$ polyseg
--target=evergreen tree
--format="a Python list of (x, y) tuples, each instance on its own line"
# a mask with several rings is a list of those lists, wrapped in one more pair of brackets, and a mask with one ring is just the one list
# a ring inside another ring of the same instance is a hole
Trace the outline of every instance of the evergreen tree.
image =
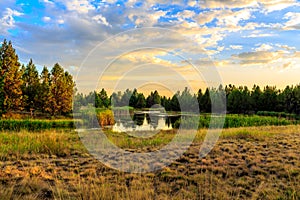
[(136, 108), (138, 100), (138, 94), (137, 89), (134, 89), (130, 98), (129, 102), (129, 106)]
[(22, 73), (20, 69), (20, 64), (18, 60), (18, 57), (12, 45), (11, 41), (7, 42), (5, 39), (0, 49), (0, 56), (1, 70), (0, 72), (1, 80), (0, 84), (3, 89), (0, 93), (0, 97), (2, 100), (0, 99), (0, 102), (3, 102), (2, 108), (2, 112), (8, 112), (16, 110), (22, 110), (22, 92), (21, 88), (22, 84), (22, 78), (21, 80)]
[(250, 99), (252, 109), (256, 112), (258, 111), (262, 111), (262, 106), (263, 108), (262, 101), (262, 92), (259, 86), (255, 85), (254, 85), (252, 89), (251, 96), (251, 101)]
[(36, 109), (37, 109), (38, 103), (39, 86), (39, 75), (37, 70), (31, 58), (28, 64), (24, 70), (22, 77), (23, 83), (22, 89), (24, 101), (25, 102), (24, 105), (26, 111), (30, 111), (30, 112)]
[(177, 97), (179, 101), (181, 109), (181, 111), (188, 112), (196, 112), (197, 108), (197, 100), (196, 96), (192, 95), (187, 87), (186, 86), (183, 92)]
[(199, 112), (202, 112), (203, 107), (202, 109), (200, 102), (203, 96), (202, 90), (200, 88), (197, 93), (197, 99), (199, 108)]
[(211, 112), (211, 103), (210, 94), (210, 90), (207, 88), (205, 91), (205, 92), (200, 101), (200, 108), (202, 108), (202, 111), (205, 113), (207, 113)]
[[(4, 79), (5, 77), (1, 75), (0, 76), (0, 118), (5, 111), (4, 104), (5, 99), (4, 88)], [(2, 72), (2, 61), (0, 58), (0, 72)]]
[(275, 111), (278, 102), (277, 101), (277, 96), (278, 90), (277, 92), (276, 87), (266, 86), (264, 89), (261, 100), (262, 102), (263, 107), (262, 108), (263, 111)]
[(161, 104), (165, 109), (166, 111), (170, 111), (170, 98), (165, 97), (167, 96), (162, 96), (164, 97), (161, 97)]
[(157, 104), (161, 104), (161, 98), (157, 90), (155, 90), (153, 94), (153, 105)]
[(144, 93), (138, 93), (137, 96), (137, 100), (135, 108), (139, 108), (139, 109), (147, 107), (146, 106), (146, 100), (143, 94)]
[(170, 103), (171, 107), (170, 105), (171, 109), (171, 111), (181, 111), (180, 105), (178, 99), (178, 98), (180, 95), (180, 93), (178, 92), (174, 95), (173, 96)]
[(50, 102), (52, 97), (50, 90), (50, 75), (49, 71), (47, 67), (44, 67), (40, 76), (40, 85), (38, 95), (38, 109), (40, 110), (44, 113), (50, 113), (51, 111), (51, 106)]
[(57, 63), (56, 63), (51, 71), (50, 86), (50, 90), (51, 94), (50, 99), (50, 113), (53, 115), (61, 114), (65, 114), (71, 111), (72, 109), (72, 102), (75, 84), (73, 81), (73, 78), (68, 72), (64, 72), (63, 68)]
[(154, 101), (153, 96), (154, 95), (152, 91), (149, 96), (148, 94), (148, 97), (146, 99), (146, 104), (147, 108), (149, 108), (153, 106), (154, 105)]
[(108, 97), (107, 93), (103, 87), (102, 89), (96, 96), (96, 101), (98, 106), (95, 107), (105, 108), (108, 108), (110, 105), (110, 99)]

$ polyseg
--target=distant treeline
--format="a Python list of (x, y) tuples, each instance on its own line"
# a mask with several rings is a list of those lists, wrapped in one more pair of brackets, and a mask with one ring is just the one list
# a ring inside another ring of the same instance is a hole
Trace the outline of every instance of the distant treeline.
[(219, 86), (219, 88), (207, 88), (204, 92), (200, 89), (197, 94), (193, 94), (186, 88), (183, 92), (178, 92), (171, 97), (168, 97), (159, 95), (158, 91), (151, 92), (146, 98), (143, 93), (139, 93), (135, 88), (133, 91), (128, 89), (124, 92), (113, 93), (109, 98), (104, 88), (99, 92), (92, 92), (88, 95), (78, 94), (76, 96), (76, 102), (78, 106), (87, 106), (88, 104), (92, 104), (98, 108), (108, 108), (112, 105), (116, 107), (129, 106), (137, 109), (150, 108), (154, 105), (159, 104), (163, 106), (168, 111), (196, 111), (198, 105), (201, 113), (210, 113), (212, 105), (211, 100), (212, 99), (220, 102), (214, 102), (215, 106), (224, 111), (224, 104), (225, 102), (228, 113), (243, 114), (259, 113), (261, 115), (265, 113), (259, 111), (267, 111), (264, 115), (269, 115), (268, 112), (274, 112), (281, 113), (281, 116), (286, 116), (282, 113), (289, 113), (300, 114), (300, 85), (292, 86), (288, 86), (283, 90), (276, 89), (276, 86), (266, 86), (262, 88), (257, 85), (254, 85), (251, 90), (244, 86), (239, 86), (231, 85)]
[(5, 39), (0, 48), (0, 117), (7, 113), (24, 111), (32, 113), (38, 111), (38, 112), (47, 113), (51, 115), (61, 115), (69, 113), (72, 111), (72, 104), (74, 88), (75, 84), (71, 75), (62, 68), (59, 64), (55, 64), (50, 73), (46, 66), (39, 75), (36, 67), (31, 59), (27, 65), (21, 65), (15, 51), (10, 40), (8, 43)]
[[(230, 84), (224, 87), (221, 85), (217, 88), (207, 88), (204, 92), (200, 89), (197, 94), (193, 94), (186, 88), (183, 92), (178, 92), (171, 97), (162, 96), (156, 91), (151, 92), (147, 97), (142, 93), (138, 92), (137, 89), (114, 93), (109, 97), (104, 88), (99, 92), (94, 91), (87, 95), (79, 94), (75, 94), (75, 108), (79, 108), (91, 104), (98, 108), (104, 108), (129, 106), (138, 109), (150, 108), (155, 105), (159, 104), (164, 107), (167, 111), (182, 111), (193, 112), (198, 110), (202, 113), (208, 113), (212, 112), (212, 105), (214, 105), (214, 109), (222, 111), (226, 109), (228, 113), (234, 113), (238, 114), (245, 113), (258, 113), (258, 111), (264, 111), (280, 113), (280, 117), (285, 113), (300, 114), (300, 85), (292, 86), (287, 86), (284, 90), (280, 90), (273, 86), (266, 86), (262, 88), (255, 84), (250, 90), (245, 86), (235, 86)], [(51, 71), (44, 67), (40, 75), (31, 59), (26, 66), (20, 64), (18, 57), (10, 41), (4, 40), (0, 48), (0, 117), (7, 113), (24, 111), (32, 113), (37, 112), (46, 113), (53, 116), (67, 114), (72, 112), (73, 94), (75, 90), (75, 85), (72, 75), (65, 71), (59, 64), (55, 64)]]

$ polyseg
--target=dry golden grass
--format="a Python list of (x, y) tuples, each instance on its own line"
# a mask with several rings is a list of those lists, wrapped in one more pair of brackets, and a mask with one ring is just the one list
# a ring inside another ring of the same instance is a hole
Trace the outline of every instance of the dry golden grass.
[[(300, 126), (274, 127), (260, 127), (229, 129), (224, 130), (215, 147), (205, 158), (198, 158), (199, 152), (206, 130), (200, 130), (194, 142), (190, 148), (184, 155), (169, 166), (160, 171), (154, 173), (138, 174), (123, 173), (106, 167), (88, 154), (82, 145), (76, 133), (72, 131), (56, 131), (40, 133), (23, 132), (19, 133), (0, 133), (0, 199), (147, 199), (258, 199), (300, 199), (300, 154), (299, 150), (300, 140)], [(110, 139), (126, 150), (142, 151), (156, 150), (173, 139), (175, 132), (163, 132), (148, 140), (135, 139), (124, 134), (108, 133)]]

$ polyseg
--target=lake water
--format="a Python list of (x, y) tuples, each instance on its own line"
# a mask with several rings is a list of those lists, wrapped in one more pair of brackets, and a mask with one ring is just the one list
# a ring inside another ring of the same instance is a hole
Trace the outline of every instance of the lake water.
[(150, 131), (169, 130), (173, 130), (173, 125), (177, 119), (181, 118), (177, 116), (169, 116), (164, 113), (154, 112), (138, 112), (140, 113), (135, 113), (133, 116), (129, 115), (115, 115), (115, 120), (116, 122), (112, 128), (113, 132), (119, 132)]

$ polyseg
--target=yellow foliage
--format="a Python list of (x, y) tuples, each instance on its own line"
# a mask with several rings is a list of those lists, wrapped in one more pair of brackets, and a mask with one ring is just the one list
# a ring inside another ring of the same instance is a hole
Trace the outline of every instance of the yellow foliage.
[(101, 127), (110, 125), (114, 125), (115, 121), (114, 119), (113, 112), (110, 110), (105, 110), (105, 111), (98, 113), (97, 116), (99, 123)]

